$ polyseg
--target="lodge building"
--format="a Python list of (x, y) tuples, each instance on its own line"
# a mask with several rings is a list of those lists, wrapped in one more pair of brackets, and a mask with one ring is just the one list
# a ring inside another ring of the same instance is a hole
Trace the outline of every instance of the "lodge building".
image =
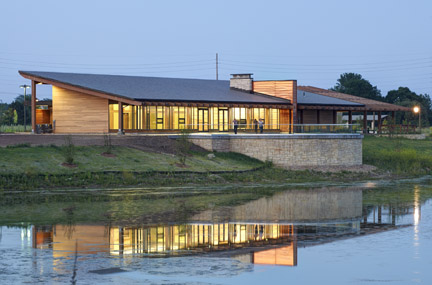
[[(350, 125), (352, 122), (352, 112), (364, 113), (363, 127), (366, 128), (367, 112), (376, 112), (378, 116), (378, 129), (381, 125), (381, 113), (386, 112), (394, 116), (395, 111), (412, 111), (408, 108), (309, 86), (297, 86), (297, 80), (261, 81), (254, 81), (251, 74), (233, 74), (229, 81), (108, 75), (29, 71), (18, 71), (21, 75), (31, 81), (32, 130), (39, 132), (40, 126), (49, 125), (54, 133), (162, 132), (175, 132), (185, 128), (201, 132), (227, 132), (232, 129), (232, 122), (235, 118), (240, 123), (239, 128), (251, 132), (254, 128), (254, 120), (263, 120), (266, 132), (293, 133), (297, 124), (337, 124), (337, 112), (348, 112)], [(37, 84), (52, 84), (52, 102), (37, 102)]]

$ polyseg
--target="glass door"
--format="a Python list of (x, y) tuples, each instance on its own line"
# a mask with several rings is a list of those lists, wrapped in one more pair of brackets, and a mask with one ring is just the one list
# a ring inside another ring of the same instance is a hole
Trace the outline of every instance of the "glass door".
[(199, 108), (201, 109), (198, 109), (198, 131), (203, 132), (208, 132), (209, 130), (209, 113), (207, 108), (203, 109)]
[(227, 132), (229, 127), (228, 113), (228, 109), (219, 109), (218, 112), (218, 119), (219, 117), (218, 124), (218, 130), (221, 132)]

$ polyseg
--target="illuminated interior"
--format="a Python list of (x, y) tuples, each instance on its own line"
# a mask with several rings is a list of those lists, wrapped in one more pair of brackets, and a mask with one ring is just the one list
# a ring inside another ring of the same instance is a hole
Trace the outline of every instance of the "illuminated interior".
[(224, 247), (234, 244), (247, 244), (251, 242), (283, 238), (289, 237), (293, 235), (293, 225), (264, 224), (238, 224), (223, 223), (219, 224), (194, 224), (167, 226), (160, 226), (137, 228), (110, 228), (110, 251), (112, 255), (126, 254), (149, 253), (165, 253), (169, 251), (187, 250), (203, 248)]
[[(224, 107), (195, 107), (173, 106), (141, 106), (123, 105), (123, 128), (126, 130), (174, 130), (189, 129), (199, 131), (218, 131), (223, 132), (233, 129), (233, 120), (236, 119), (239, 123), (239, 129), (250, 130), (254, 129), (253, 119), (260, 120), (264, 121), (264, 129), (273, 130), (280, 130), (280, 110), (272, 108), (244, 108), (236, 107), (232, 108)], [(118, 117), (119, 115), (118, 104), (109, 104), (109, 128), (112, 130), (118, 130)]]

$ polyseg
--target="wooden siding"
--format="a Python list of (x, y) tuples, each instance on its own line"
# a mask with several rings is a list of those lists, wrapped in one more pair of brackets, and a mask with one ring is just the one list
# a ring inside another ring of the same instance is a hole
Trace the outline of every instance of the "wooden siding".
[(333, 111), (325, 110), (321, 110), (319, 111), (320, 121), (319, 119), (320, 124), (333, 124)]
[(295, 95), (295, 89), (296, 81), (292, 80), (285, 81), (253, 81), (253, 91), (259, 93), (265, 94), (273, 96), (290, 100), (294, 104), (296, 100)]
[(106, 99), (77, 92), (53, 86), (53, 120), (55, 120), (55, 133), (104, 133), (108, 132), (108, 99)]
[(290, 131), (291, 115), (291, 111), (287, 109), (281, 109), (280, 112), (280, 130), (284, 132), (286, 132)]
[(51, 118), (51, 110), (48, 110), (36, 109), (36, 124), (50, 124), (52, 123)]
[(255, 92), (273, 96), (281, 98), (290, 100), (292, 105), (292, 122), (297, 122), (297, 80), (284, 80), (282, 81), (253, 81), (253, 91)]
[(303, 124), (317, 124), (318, 122), (317, 114), (317, 110), (303, 110)]

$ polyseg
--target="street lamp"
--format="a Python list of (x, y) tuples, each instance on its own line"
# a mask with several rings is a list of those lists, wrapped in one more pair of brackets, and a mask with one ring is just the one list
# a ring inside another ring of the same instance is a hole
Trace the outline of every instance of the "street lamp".
[(413, 109), (414, 113), (418, 113), (419, 115), (419, 131), (421, 134), (421, 111), (419, 106), (415, 106)]
[(26, 105), (25, 107), (26, 101), (26, 89), (30, 88), (30, 86), (25, 84), (23, 85), (19, 85), (21, 86), (19, 87), (24, 89), (24, 98), (23, 102), (24, 112), (24, 131), (26, 131)]

